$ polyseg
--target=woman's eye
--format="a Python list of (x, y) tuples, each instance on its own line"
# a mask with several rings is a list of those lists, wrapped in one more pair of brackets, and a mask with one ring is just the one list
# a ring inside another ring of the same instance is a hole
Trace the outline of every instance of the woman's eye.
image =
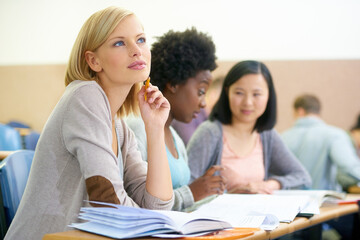
[(147, 40), (143, 37), (139, 38), (137, 42), (140, 43), (145, 43), (146, 41)]
[(259, 93), (254, 93), (255, 98), (256, 97), (262, 95)]
[(201, 96), (206, 94), (205, 90), (201, 89), (200, 89), (198, 93), (200, 97)]
[(123, 41), (119, 41), (115, 43), (114, 46), (116, 46), (116, 47), (125, 45)]
[(243, 92), (235, 92), (236, 95), (243, 95)]

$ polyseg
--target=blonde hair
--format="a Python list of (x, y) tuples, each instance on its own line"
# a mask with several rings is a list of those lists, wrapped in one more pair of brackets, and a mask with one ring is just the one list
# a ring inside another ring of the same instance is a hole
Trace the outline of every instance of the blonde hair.
[[(135, 13), (119, 7), (108, 7), (93, 14), (84, 24), (81, 29), (73, 46), (67, 67), (65, 78), (65, 86), (69, 85), (72, 81), (77, 80), (89, 81), (94, 80), (99, 82), (96, 72), (92, 70), (86, 61), (85, 56), (85, 51), (90, 51), (95, 52), (107, 39), (121, 21), (126, 17)], [(139, 111), (138, 107), (136, 94), (141, 87), (141, 83), (136, 83), (131, 89), (119, 111), (117, 112), (118, 116), (124, 116), (133, 113), (137, 115)]]

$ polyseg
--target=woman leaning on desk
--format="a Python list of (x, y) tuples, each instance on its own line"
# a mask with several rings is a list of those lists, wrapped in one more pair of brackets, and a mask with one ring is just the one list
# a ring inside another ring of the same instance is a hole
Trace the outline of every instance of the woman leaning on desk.
[(226, 75), (220, 96), (211, 113), (208, 120), (199, 126), (192, 137), (187, 148), (191, 173), (191, 181), (203, 175), (205, 171), (214, 165), (222, 165), (225, 169), (221, 171), (221, 175), (227, 179), (227, 191), (234, 193), (264, 193), (269, 194), (278, 189), (302, 188), (311, 186), (311, 179), (308, 173), (296, 158), (283, 143), (278, 134), (273, 128), (276, 121), (276, 95), (271, 75), (268, 69), (263, 63), (255, 61), (244, 61), (236, 64)]
[[(151, 81), (158, 86), (160, 90), (170, 103), (171, 109), (165, 127), (165, 139), (167, 155), (170, 168), (175, 196), (173, 210), (182, 210), (194, 204), (194, 202), (217, 193), (222, 193), (225, 189), (225, 184), (222, 178), (218, 176), (213, 176), (213, 172), (222, 168), (219, 166), (215, 166), (190, 184), (190, 170), (188, 164), (188, 159), (186, 149), (182, 140), (177, 133), (171, 126), (174, 119), (180, 122), (189, 122), (197, 116), (202, 108), (206, 107), (205, 95), (212, 81), (212, 76), (211, 72), (217, 67), (216, 63), (215, 46), (210, 36), (195, 29), (195, 27), (181, 32), (171, 30), (160, 37), (152, 46), (151, 50), (153, 58), (152, 59)], [(125, 121), (134, 132), (137, 139), (139, 148), (145, 161), (147, 158), (146, 139), (146, 134), (141, 117), (135, 118), (130, 117)]]
[[(94, 14), (86, 21), (79, 33), (71, 54), (65, 80), (67, 86), (65, 92), (46, 123), (37, 147), (28, 182), (18, 210), (5, 239), (40, 239), (47, 233), (66, 231), (68, 225), (79, 221), (77, 217), (82, 206), (89, 205), (83, 200), (93, 200), (154, 209), (171, 209), (173, 202), (173, 195), (170, 172), (166, 156), (164, 137), (164, 125), (168, 117), (170, 106), (157, 87), (151, 86), (146, 90), (143, 86), (138, 94), (142, 82), (148, 78), (150, 70), (151, 56), (142, 25), (133, 13), (117, 7), (109, 7)], [(135, 137), (122, 120), (122, 116), (139, 108), (145, 122), (148, 147), (148, 168), (137, 149)], [(149, 97), (144, 101), (144, 93)]]

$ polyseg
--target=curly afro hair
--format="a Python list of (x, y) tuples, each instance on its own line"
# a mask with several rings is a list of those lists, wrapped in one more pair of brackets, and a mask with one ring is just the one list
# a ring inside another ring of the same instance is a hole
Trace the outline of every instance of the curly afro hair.
[(212, 38), (204, 33), (198, 32), (194, 27), (183, 32), (175, 32), (171, 30), (166, 33), (162, 36), (157, 38), (159, 40), (153, 44), (151, 50), (152, 56), (150, 77), (153, 84), (157, 86), (162, 91), (165, 87), (168, 82), (173, 86), (179, 84), (185, 83), (190, 77), (195, 77), (198, 72), (204, 70), (208, 70), (213, 71), (217, 66), (215, 52), (215, 46), (212, 40)]

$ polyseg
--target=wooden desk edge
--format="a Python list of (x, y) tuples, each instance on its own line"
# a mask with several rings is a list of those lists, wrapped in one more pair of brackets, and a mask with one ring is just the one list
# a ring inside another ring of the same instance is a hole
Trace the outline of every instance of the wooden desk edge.
[(263, 230), (257, 232), (253, 235), (242, 239), (247, 240), (257, 240), (272, 239), (280, 237), (308, 227), (314, 226), (320, 223), (346, 215), (355, 213), (359, 211), (359, 208), (357, 204), (349, 204), (347, 205), (340, 205), (335, 207), (337, 208), (331, 207), (325, 207), (320, 209), (320, 215), (316, 215), (310, 218), (301, 217), (297, 217), (293, 222), (289, 223), (280, 223), (279, 228), (267, 232)]
[[(320, 215), (316, 215), (310, 218), (300, 217), (295, 218), (294, 222), (288, 223), (280, 223), (279, 227), (271, 231), (267, 231), (261, 230), (257, 232), (253, 235), (240, 239), (245, 240), (259, 240), (272, 239), (280, 237), (308, 227), (310, 227), (320, 223), (346, 215), (355, 213), (359, 211), (359, 206), (356, 204), (349, 204), (345, 205), (339, 205), (335, 207), (325, 207), (320, 209)], [(89, 233), (77, 230), (70, 230), (70, 231), (54, 233), (44, 235), (43, 240), (105, 240), (109, 240), (114, 239), (98, 235)], [(161, 238), (153, 238), (150, 237), (146, 238), (137, 238), (143, 240), (152, 240), (156, 239), (158, 240)], [(351, 195), (360, 197), (360, 195), (351, 194)]]
[(42, 240), (88, 240), (92, 239), (101, 240), (110, 240), (114, 238), (110, 238), (102, 236), (89, 233), (78, 230), (70, 230), (70, 231), (54, 233), (49, 234), (45, 234)]

